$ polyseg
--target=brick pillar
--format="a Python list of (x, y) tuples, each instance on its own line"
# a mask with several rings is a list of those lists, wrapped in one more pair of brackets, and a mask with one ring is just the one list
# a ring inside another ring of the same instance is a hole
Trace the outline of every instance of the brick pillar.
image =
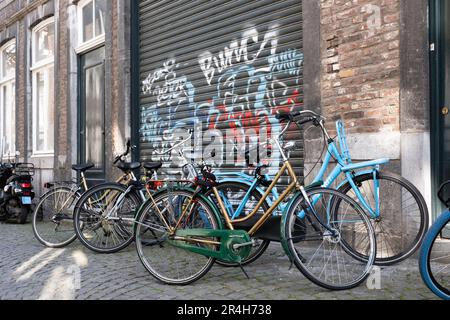
[(69, 179), (71, 172), (70, 166), (71, 162), (69, 147), (70, 128), (69, 127), (69, 114), (68, 93), (70, 89), (68, 84), (69, 78), (68, 71), (69, 73), (68, 56), (69, 40), (68, 15), (67, 8), (68, 4), (64, 1), (59, 1), (57, 20), (58, 37), (57, 38), (57, 53), (55, 56), (55, 73), (57, 76), (57, 80), (55, 83), (55, 137), (55, 175), (57, 179)]
[(109, 3), (110, 9), (110, 32), (106, 38), (106, 56), (107, 66), (106, 93), (107, 111), (110, 106), (110, 114), (106, 119), (108, 126), (106, 129), (106, 161), (107, 179), (115, 179), (121, 172), (112, 165), (112, 160), (114, 156), (124, 151), (126, 146), (126, 139), (130, 137), (130, 92), (131, 88), (130, 69), (130, 8), (129, 3), (119, 0), (114, 0)]
[(18, 30), (16, 41), (17, 55), (17, 61), (16, 65), (18, 69), (16, 73), (16, 91), (17, 95), (16, 104), (16, 149), (20, 152), (22, 160), (26, 160), (27, 152), (26, 148), (27, 144), (28, 113), (27, 110), (27, 94), (30, 90), (27, 85), (27, 78), (26, 76), (28, 71), (27, 66), (28, 66), (27, 59), (27, 38), (26, 27), (23, 21), (17, 22)]
[(335, 133), (335, 120), (343, 119), (352, 143), (352, 155), (360, 159), (381, 157), (400, 158), (400, 53), (399, 49), (400, 39), (400, 0), (363, 0), (355, 1), (333, 0), (321, 0), (321, 57), (322, 67), (321, 86), (322, 112), (329, 120), (327, 125), (331, 133)]

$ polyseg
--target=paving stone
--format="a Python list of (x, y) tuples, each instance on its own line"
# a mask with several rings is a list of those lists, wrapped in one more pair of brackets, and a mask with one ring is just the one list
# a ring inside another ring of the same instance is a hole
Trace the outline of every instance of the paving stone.
[[(279, 245), (273, 243), (259, 260), (244, 268), (251, 277), (248, 281), (240, 269), (224, 268), (216, 264), (207, 275), (192, 285), (181, 287), (167, 286), (156, 280), (147, 272), (138, 259), (134, 245), (116, 254), (102, 255), (94, 253), (85, 248), (77, 241), (63, 249), (51, 249), (43, 247), (35, 239), (30, 225), (18, 225), (0, 224), (0, 233), (3, 239), (9, 239), (0, 243), (0, 299), (38, 299), (47, 297), (53, 299), (155, 299), (207, 299), (250, 300), (254, 299), (271, 300), (308, 300), (325, 299), (329, 300), (358, 299), (437, 299), (425, 286), (421, 280), (416, 259), (410, 259), (398, 265), (381, 269), (381, 290), (369, 290), (364, 284), (352, 290), (336, 292), (328, 291), (316, 286), (308, 280), (294, 267), (289, 269), (290, 263)], [(70, 272), (74, 267), (78, 267), (81, 283), (80, 288), (71, 288), (68, 281), (74, 277)], [(75, 252), (88, 260), (87, 265), (78, 265), (74, 256)]]

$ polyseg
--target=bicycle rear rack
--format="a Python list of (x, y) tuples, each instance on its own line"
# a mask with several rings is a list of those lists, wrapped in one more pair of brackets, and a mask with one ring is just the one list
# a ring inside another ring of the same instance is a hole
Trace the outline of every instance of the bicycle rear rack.
[(34, 166), (32, 163), (18, 163), (14, 165), (14, 173), (17, 175), (23, 175), (34, 176), (35, 171)]

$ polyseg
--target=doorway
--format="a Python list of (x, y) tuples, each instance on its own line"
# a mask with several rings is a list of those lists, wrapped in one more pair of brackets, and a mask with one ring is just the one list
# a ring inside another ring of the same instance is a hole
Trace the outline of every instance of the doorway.
[(99, 183), (104, 182), (105, 178), (105, 80), (105, 48), (101, 47), (84, 54), (80, 56), (80, 82), (79, 125), (79, 143), (78, 145), (79, 163), (92, 163), (96, 166), (85, 174), (91, 186)]

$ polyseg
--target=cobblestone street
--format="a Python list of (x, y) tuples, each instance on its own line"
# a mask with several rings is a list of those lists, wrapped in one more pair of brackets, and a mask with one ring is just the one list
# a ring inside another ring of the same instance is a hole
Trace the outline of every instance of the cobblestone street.
[(248, 281), (239, 269), (223, 268), (217, 265), (212, 268), (208, 274), (199, 281), (186, 287), (167, 286), (157, 282), (142, 266), (132, 245), (122, 252), (111, 255), (103, 255), (95, 254), (86, 249), (77, 241), (64, 249), (51, 249), (43, 247), (34, 237), (30, 224), (22, 225), (0, 224), (1, 241), (0, 246), (0, 299), (231, 299), (235, 300), (244, 299), (361, 299), (436, 299), (421, 281), (416, 259), (411, 259), (399, 265), (381, 269), (381, 290), (370, 290), (364, 285), (352, 290), (343, 292), (329, 292), (309, 282), (295, 267), (289, 271), (289, 261), (278, 244), (273, 244), (260, 260), (245, 268), (251, 277)]

